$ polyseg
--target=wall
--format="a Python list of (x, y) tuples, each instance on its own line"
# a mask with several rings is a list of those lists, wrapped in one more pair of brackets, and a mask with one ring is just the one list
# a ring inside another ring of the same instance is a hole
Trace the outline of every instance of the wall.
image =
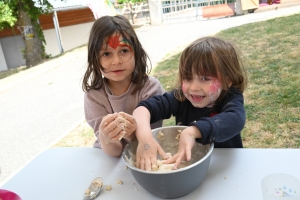
[(5, 68), (9, 69), (26, 65), (26, 61), (23, 57), (21, 50), (24, 49), (25, 49), (25, 44), (23, 40), (21, 35), (13, 35), (15, 36), (10, 36), (2, 38), (0, 38), (0, 41), (2, 45), (3, 55), (5, 59), (6, 63), (6, 67)]
[[(0, 71), (15, 68), (26, 65), (26, 61), (23, 56), (20, 49), (25, 48), (25, 45), (21, 35), (16, 35), (14, 36), (9, 36), (0, 38), (0, 42), (2, 47), (0, 51)], [(87, 44), (90, 30), (93, 24), (92, 22), (89, 23), (81, 24), (64, 27), (60, 28), (62, 44), (63, 46), (64, 52), (75, 48)], [(52, 57), (60, 54), (60, 51), (57, 38), (55, 29), (49, 29), (43, 31), (46, 42), (45, 49), (47, 54), (50, 54)]]
[[(93, 24), (93, 22), (88, 23), (75, 25), (60, 28), (62, 44), (63, 46), (63, 50), (66, 51), (76, 48), (76, 47), (81, 46), (87, 44), (90, 30)], [(51, 54), (51, 56), (55, 56), (60, 54), (60, 51), (57, 38), (56, 35), (55, 29), (44, 30), (44, 35), (47, 42), (46, 48), (46, 52), (47, 54)]]
[[(64, 51), (70, 50), (82, 45), (87, 44), (89, 33), (92, 25), (95, 20), (92, 11), (87, 7), (82, 7), (65, 10), (57, 11), (57, 15), (59, 23), (61, 35)], [(25, 49), (25, 44), (19, 31), (16, 26), (12, 29), (6, 29), (0, 32), (0, 42), (1, 46), (0, 55), (0, 71), (1, 71), (26, 65), (26, 60), (24, 60), (21, 51), (22, 48)], [(53, 21), (53, 14), (48, 14), (40, 16), (39, 20), (45, 36), (46, 44), (45, 48), (47, 54), (51, 54), (51, 56), (55, 56), (60, 54), (56, 33)]]
[(1, 42), (0, 43), (0, 71), (7, 70), (7, 66), (5, 58), (3, 52)]

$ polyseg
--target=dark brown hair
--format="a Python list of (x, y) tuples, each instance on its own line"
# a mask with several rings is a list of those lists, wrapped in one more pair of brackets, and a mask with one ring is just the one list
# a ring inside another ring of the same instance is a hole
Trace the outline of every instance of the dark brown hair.
[(186, 48), (185, 48), (180, 57), (178, 82), (176, 83), (175, 96), (178, 100), (183, 101), (186, 99), (182, 91), (181, 86), (183, 80), (191, 80), (194, 74), (204, 76), (210, 76), (218, 78), (223, 88), (223, 90), (218, 100), (222, 99), (230, 87), (235, 88), (239, 90), (243, 93), (246, 87), (247, 83), (247, 74), (242, 59), (242, 54), (234, 44), (228, 41), (215, 37), (203, 37), (195, 41)]
[(100, 70), (104, 70), (100, 63), (99, 54), (102, 47), (107, 45), (107, 39), (115, 33), (122, 35), (122, 37), (130, 42), (133, 47), (134, 53), (135, 63), (135, 67), (132, 78), (132, 82), (135, 83), (133, 93), (140, 89), (144, 84), (151, 70), (151, 65), (149, 68), (147, 65), (147, 58), (150, 62), (150, 60), (147, 54), (143, 48), (136, 34), (129, 21), (125, 17), (121, 15), (115, 16), (104, 16), (96, 20), (93, 25), (91, 29), (88, 44), (88, 58), (87, 69), (84, 75), (83, 80), (82, 87), (83, 91), (87, 91), (91, 89), (100, 89), (103, 85), (104, 79)]

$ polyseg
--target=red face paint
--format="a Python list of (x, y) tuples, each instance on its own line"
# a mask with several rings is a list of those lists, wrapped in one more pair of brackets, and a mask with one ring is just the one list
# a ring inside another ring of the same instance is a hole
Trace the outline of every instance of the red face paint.
[(132, 44), (131, 46), (130, 42), (125, 39), (121, 36), (117, 34), (116, 35), (112, 35), (110, 38), (109, 36), (108, 45), (111, 47), (116, 50), (118, 46), (127, 46), (129, 47), (131, 51), (133, 51)]
[(215, 93), (218, 92), (219, 92), (221, 84), (220, 83), (216, 78), (211, 85), (210, 88), (211, 92)]
[(121, 36), (117, 35), (112, 35), (110, 38), (109, 36), (108, 45), (114, 49), (116, 49), (119, 45), (120, 44), (119, 37)]

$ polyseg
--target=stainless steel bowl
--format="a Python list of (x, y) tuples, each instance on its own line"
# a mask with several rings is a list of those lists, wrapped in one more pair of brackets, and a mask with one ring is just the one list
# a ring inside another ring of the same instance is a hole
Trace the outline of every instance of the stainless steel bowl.
[[(122, 154), (122, 158), (124, 162), (130, 169), (132, 174), (135, 179), (144, 189), (150, 193), (162, 198), (178, 198), (187, 195), (199, 186), (203, 180), (207, 172), (209, 166), (212, 150), (213, 152), (214, 145), (213, 143), (206, 145), (196, 143), (192, 150), (192, 157), (191, 161), (183, 163), (179, 165), (179, 169), (170, 171), (160, 172), (145, 171), (137, 168), (131, 164), (135, 162), (135, 156), (138, 143), (138, 140), (134, 140), (125, 146)], [(178, 150), (178, 143), (180, 141), (176, 138), (180, 130), (183, 130), (187, 126), (171, 126), (154, 129), (152, 132), (154, 137), (162, 147), (165, 152), (170, 152), (173, 156)], [(161, 131), (164, 135), (166, 137), (162, 140), (157, 138), (157, 136)], [(157, 158), (160, 158), (159, 154)]]

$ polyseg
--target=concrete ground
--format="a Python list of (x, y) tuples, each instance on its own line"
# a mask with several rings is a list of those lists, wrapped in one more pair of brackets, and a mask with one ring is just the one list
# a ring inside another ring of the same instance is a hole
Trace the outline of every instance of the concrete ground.
[[(83, 100), (83, 92), (81, 88), (82, 78), (85, 70), (86, 58), (86, 47), (81, 47), (60, 57), (56, 58), (32, 68), (7, 78), (0, 80), (0, 119), (1, 124), (0, 129), (0, 165), (1, 169), (0, 186), (25, 165), (41, 152), (50, 147), (75, 128), (84, 121)], [(153, 67), (167, 55), (179, 50), (191, 42), (200, 37), (213, 34), (222, 30), (241, 25), (283, 16), (300, 13), (300, 5), (295, 5), (290, 7), (280, 8), (233, 17), (197, 21), (156, 26), (147, 25), (136, 29), (137, 34), (142, 44), (148, 53), (152, 61)]]

